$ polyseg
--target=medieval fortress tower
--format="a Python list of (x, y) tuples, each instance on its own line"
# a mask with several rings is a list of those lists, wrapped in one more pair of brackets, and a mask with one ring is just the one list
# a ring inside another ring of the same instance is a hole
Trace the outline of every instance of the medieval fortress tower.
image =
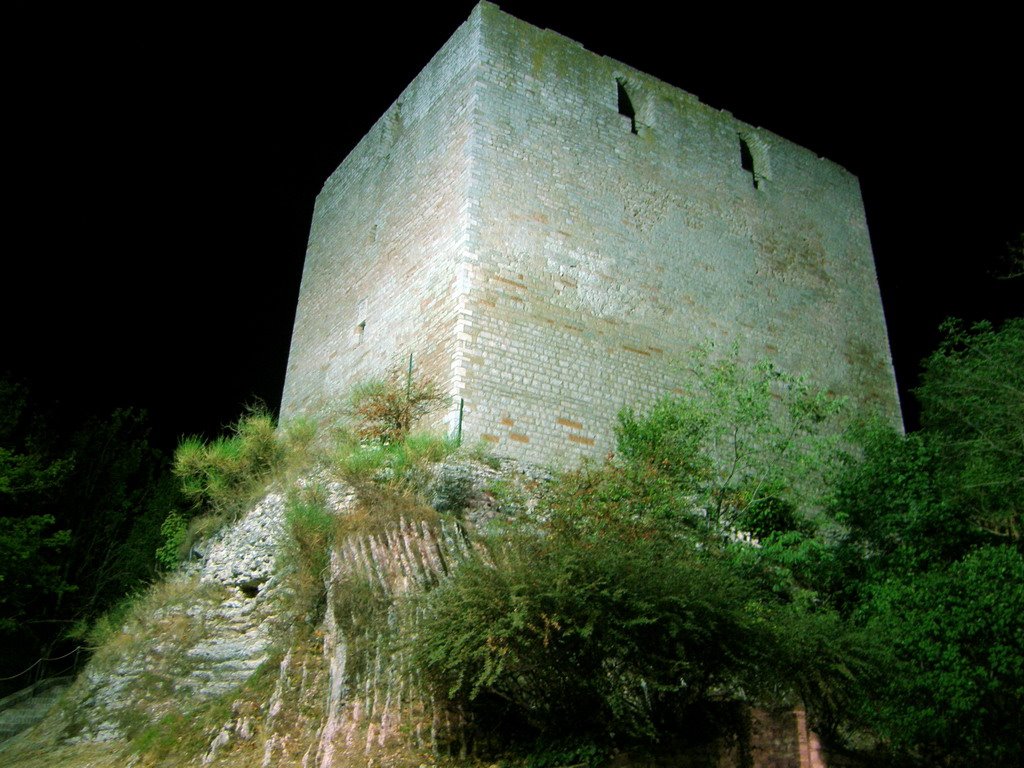
[(738, 347), (751, 360), (770, 358), (786, 371), (803, 376), (899, 422), (899, 403), (858, 180), (836, 164), (619, 62), (595, 54), (563, 36), (522, 22), (483, 1), (325, 183), (315, 205), (282, 403), (282, 418), (317, 409), (358, 382), (404, 365), (412, 353), (417, 374), (433, 378), (452, 399), (443, 421), (454, 432), (463, 405), (463, 439), (488, 441), (497, 453), (543, 464), (605, 453), (613, 446), (613, 423), (621, 406), (642, 404), (686, 385), (678, 369), (703, 342)]

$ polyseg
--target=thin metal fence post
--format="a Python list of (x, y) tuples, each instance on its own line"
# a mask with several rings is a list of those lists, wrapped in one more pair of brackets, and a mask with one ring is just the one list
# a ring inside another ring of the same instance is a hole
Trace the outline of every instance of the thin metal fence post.
[(413, 353), (410, 353), (409, 357), (407, 377), (407, 402), (411, 401), (412, 378), (413, 370)]

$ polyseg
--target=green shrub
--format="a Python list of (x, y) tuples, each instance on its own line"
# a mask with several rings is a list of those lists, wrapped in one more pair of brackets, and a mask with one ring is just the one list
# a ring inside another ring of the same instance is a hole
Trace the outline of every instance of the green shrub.
[(206, 495), (207, 477), (210, 471), (207, 459), (207, 446), (203, 439), (197, 436), (192, 436), (181, 439), (174, 455), (173, 472), (180, 480), (182, 490), (186, 497), (195, 502), (204, 499)]
[(292, 418), (282, 425), (280, 432), (288, 469), (295, 471), (314, 465), (320, 457), (319, 453), (318, 438), (321, 432), (321, 426), (316, 419), (309, 416), (301, 415)]
[(178, 565), (184, 557), (184, 549), (187, 539), (188, 522), (179, 512), (171, 511), (161, 525), (160, 531), (163, 542), (156, 552), (156, 560), (164, 569), (171, 569)]
[(423, 496), (433, 480), (432, 466), (441, 461), (453, 452), (456, 447), (453, 442), (442, 436), (425, 433), (412, 433), (400, 442), (394, 445), (389, 465), (392, 476), (395, 480)]
[(174, 473), (181, 480), (183, 492), (193, 501), (197, 510), (218, 511), (237, 509), (261, 485), (280, 464), (284, 456), (284, 448), (277, 435), (272, 415), (262, 408), (255, 408), (250, 410), (233, 425), (231, 435), (219, 437), (208, 443), (197, 437), (185, 438), (179, 445), (174, 458)]
[(439, 692), (474, 714), (483, 728), (526, 728), (541, 735), (571, 732), (607, 741), (609, 731), (623, 740), (656, 740), (664, 728), (681, 726), (680, 716), (688, 706), (709, 696), (713, 689), (744, 679), (741, 659), (749, 658), (762, 643), (760, 624), (744, 609), (751, 598), (748, 590), (718, 562), (664, 541), (610, 537), (586, 541), (572, 537), (523, 534), (493, 549), (490, 560), (471, 560), (430, 594), (413, 654)]
[(276, 422), (272, 414), (262, 406), (250, 408), (233, 428), (241, 446), (241, 452), (249, 472), (264, 475), (274, 470), (283, 457), (284, 447), (278, 435)]
[(478, 728), (513, 742), (531, 736), (550, 741), (569, 731), (587, 744), (618, 746), (674, 739), (695, 745), (707, 736), (693, 723), (704, 722), (720, 701), (729, 698), (771, 705), (805, 704), (816, 722), (826, 722), (854, 700), (871, 658), (872, 648), (832, 611), (802, 603), (787, 603), (790, 598), (735, 566), (730, 548), (715, 537), (690, 542), (668, 520), (637, 521), (609, 500), (619, 471), (611, 467), (608, 481), (587, 480), (607, 500), (590, 507), (587, 499), (562, 495), (543, 501), (533, 521), (495, 540), (487, 555), (468, 560), (424, 599), (419, 628), (411, 653), (433, 690), (473, 717)]
[[(643, 414), (623, 410), (617, 431), (619, 452), (614, 460), (560, 475), (531, 506), (517, 483), (501, 478), (486, 487), (500, 508), (520, 518), (483, 554), (464, 563), (425, 598), (412, 656), (437, 695), (446, 697), (484, 732), (505, 736), (506, 745), (530, 736), (552, 746), (567, 732), (596, 749), (674, 740), (693, 745), (707, 740), (706, 723), (721, 721), (736, 729), (741, 721), (716, 715), (724, 700), (787, 707), (802, 701), (814, 722), (830, 724), (854, 700), (871, 662), (872, 648), (835, 613), (795, 587), (791, 573), (736, 534), (739, 524), (769, 537), (810, 530), (804, 505), (820, 487), (820, 465), (830, 454), (829, 440), (819, 440), (819, 431), (839, 405), (766, 364), (746, 371), (734, 357), (704, 365), (687, 395), (661, 400)], [(554, 746), (537, 755), (558, 755)]]
[(430, 433), (421, 432), (409, 434), (398, 447), (399, 462), (397, 466), (418, 465), (425, 463), (442, 461), (458, 447), (452, 441), (445, 437)]
[(430, 380), (408, 379), (396, 370), (389, 373), (386, 378), (363, 383), (356, 387), (351, 395), (352, 413), (356, 427), (356, 434), (362, 440), (388, 444), (401, 441), (407, 436), (418, 419), (440, 408), (446, 398)]
[(384, 482), (389, 478), (382, 472), (386, 467), (390, 458), (390, 452), (387, 446), (376, 443), (366, 445), (358, 444), (344, 443), (336, 451), (334, 463), (341, 478), (351, 485), (357, 488), (376, 482)]

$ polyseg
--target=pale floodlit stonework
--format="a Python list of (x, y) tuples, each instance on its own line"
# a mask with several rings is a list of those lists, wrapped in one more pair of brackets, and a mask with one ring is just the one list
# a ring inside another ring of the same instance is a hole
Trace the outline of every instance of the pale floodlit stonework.
[(326, 182), (316, 202), (282, 402), (282, 418), (319, 407), (360, 380), (403, 365), (413, 353), (417, 374), (433, 377), (452, 398), (443, 423), (453, 432), (464, 400), (463, 438), (488, 441), (496, 452), (533, 462), (560, 463), (610, 450), (616, 411), (686, 386), (677, 369), (698, 344), (738, 345), (750, 360), (767, 358), (899, 423), (899, 404), (858, 180), (836, 164), (619, 62), (598, 55), (554, 32), (537, 28), (482, 2)]

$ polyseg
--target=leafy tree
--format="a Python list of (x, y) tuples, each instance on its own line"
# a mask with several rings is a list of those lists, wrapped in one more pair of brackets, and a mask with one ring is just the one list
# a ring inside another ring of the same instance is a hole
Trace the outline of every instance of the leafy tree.
[(144, 413), (118, 408), (104, 418), (92, 417), (83, 420), (66, 441), (75, 459), (75, 466), (60, 500), (59, 518), (64, 520), (71, 533), (72, 549), (64, 564), (65, 578), (77, 588), (70, 605), (57, 605), (60, 611), (71, 611), (75, 618), (92, 617), (154, 575), (154, 552), (133, 546), (139, 536), (151, 539), (160, 524), (149, 507), (162, 488), (166, 495), (167, 462), (165, 457), (149, 445), (149, 424)]
[(74, 464), (70, 455), (54, 455), (46, 443), (46, 433), (39, 420), (32, 417), (28, 390), (21, 384), (0, 378), (0, 635), (16, 634), (28, 616), (69, 589), (62, 572), (60, 554), (70, 542), (70, 531), (56, 529), (56, 518), (47, 511), (65, 485)]
[(922, 402), (922, 430), (909, 436), (876, 426), (861, 429), (853, 438), (858, 451), (848, 456), (838, 476), (830, 509), (845, 531), (797, 562), (801, 578), (889, 650), (885, 671), (855, 710), (877, 735), (904, 758), (930, 765), (1017, 765), (1024, 754), (1020, 737), (1024, 707), (1024, 625), (1020, 620), (1024, 594), (1024, 573), (1020, 550), (1020, 518), (1024, 475), (1024, 320), (1017, 319), (997, 329), (982, 323), (967, 331), (954, 322), (946, 325), (946, 341), (927, 361), (918, 395)]
[(799, 378), (786, 374), (767, 361), (748, 368), (741, 363), (737, 352), (712, 360), (710, 347), (697, 353), (683, 394), (662, 399), (641, 416), (631, 409), (621, 411), (617, 433), (619, 458), (628, 466), (644, 468), (663, 479), (673, 481), (693, 511), (698, 511), (712, 528), (724, 530), (758, 528), (764, 533), (773, 517), (783, 528), (798, 525), (792, 514), (792, 503), (809, 507), (823, 487), (825, 469), (836, 446), (834, 420), (844, 404)]
[(922, 425), (940, 458), (946, 498), (961, 508), (979, 528), (1014, 542), (1021, 542), (1024, 507), (1024, 317), (1007, 321), (998, 329), (988, 323), (978, 323), (968, 331), (957, 320), (944, 324), (945, 340), (938, 350), (925, 361), (921, 385), (915, 392), (922, 404)]
[(848, 455), (834, 482), (829, 512), (845, 529), (844, 536), (833, 542), (843, 573), (830, 575), (831, 588), (846, 595), (842, 603), (848, 606), (861, 585), (892, 576), (919, 573), (937, 563), (953, 562), (982, 542), (979, 533), (962, 512), (961, 507), (946, 495), (947, 483), (934, 442), (921, 433), (904, 435), (883, 424), (873, 423), (859, 427), (850, 434), (857, 451)]
[(927, 765), (1019, 765), (1024, 748), (1024, 558), (1013, 547), (985, 546), (946, 568), (938, 567), (912, 577), (894, 577), (871, 586), (871, 596), (858, 615), (868, 631), (891, 649), (890, 663), (873, 696), (862, 706), (869, 722), (894, 748), (920, 756)]
[(154, 574), (154, 549), (163, 513), (153, 511), (169, 502), (165, 459), (150, 447), (145, 415), (121, 409), (103, 418), (84, 417), (75, 413), (39, 406), (25, 386), (0, 379), (0, 633), (0, 674), (10, 674), (43, 656), (51, 655), (67, 637), (93, 620), (108, 607)]
[(560, 476), (530, 515), (489, 545), (488, 554), (468, 561), (427, 597), (412, 653), (438, 692), (475, 716), (483, 731), (508, 734), (514, 728), (552, 740), (569, 731), (599, 744), (703, 738), (701, 727), (723, 701), (805, 702), (819, 722), (836, 722), (871, 666), (872, 645), (850, 631), (835, 612), (810, 600), (796, 600), (790, 572), (763, 557), (736, 528), (747, 517), (758, 520), (767, 535), (802, 527), (803, 510), (782, 498), (803, 499), (811, 484), (810, 460), (821, 448), (816, 431), (837, 405), (766, 364), (746, 371), (734, 357), (706, 364), (689, 395), (662, 400), (642, 416), (627, 410), (620, 415), (619, 452), (613, 460)]
[(52, 530), (56, 519), (51, 515), (31, 515), (23, 518), (0, 517), (0, 635), (17, 633), (23, 621), (37, 612), (41, 603), (69, 589), (62, 576), (58, 555), (71, 542), (68, 530)]

